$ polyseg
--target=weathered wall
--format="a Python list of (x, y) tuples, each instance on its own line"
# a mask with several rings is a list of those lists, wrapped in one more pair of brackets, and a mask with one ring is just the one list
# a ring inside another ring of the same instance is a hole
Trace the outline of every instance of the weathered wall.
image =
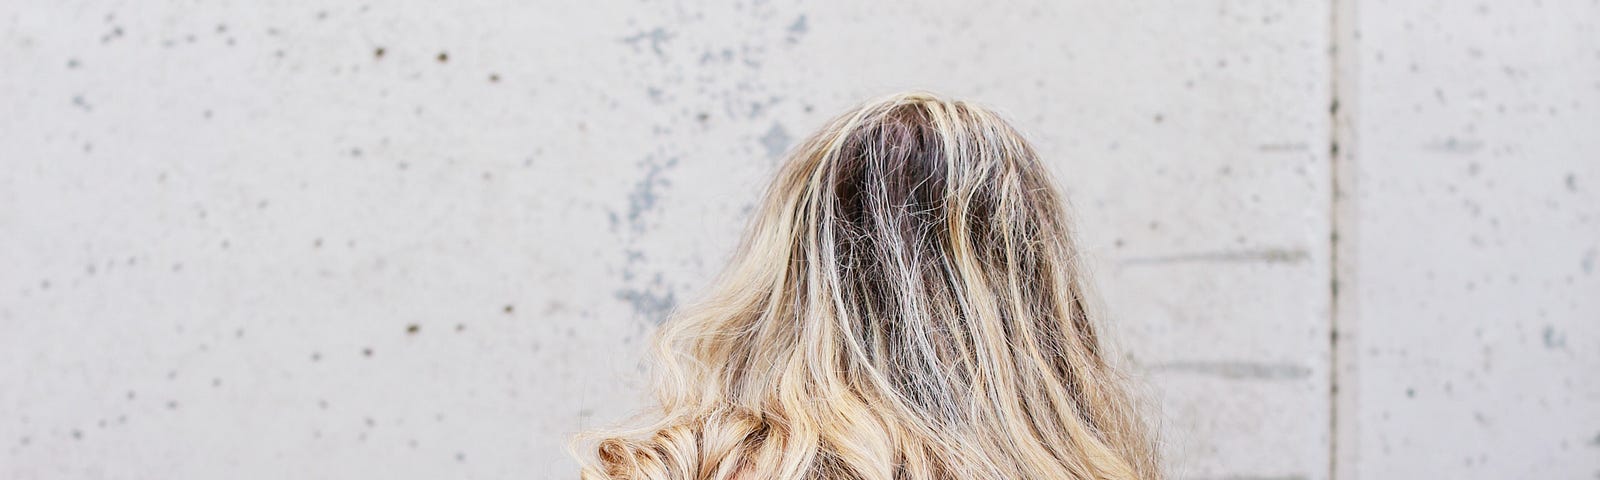
[(1342, 150), (1340, 265), (1341, 392), (1340, 478), (1595, 478), (1600, 475), (1600, 242), (1600, 3), (1588, 1), (1470, 3), (1441, 1), (1355, 4), (1342, 33), (1357, 55), (1341, 75), (1349, 148)]
[(1175, 478), (1317, 478), (1514, 477), (1528, 469), (1570, 478), (1600, 470), (1600, 403), (1591, 372), (1600, 366), (1600, 253), (1600, 146), (1595, 139), (1600, 62), (1593, 4), (1551, 1), (1535, 9), (1419, 2), (1041, 2), (1021, 5), (740, 2), (542, 4), (482, 0), (444, 3), (29, 2), (0, 5), (0, 472), (0, 478), (574, 478), (562, 446), (570, 432), (616, 420), (643, 403), (642, 340), (675, 305), (692, 300), (725, 259), (760, 188), (785, 150), (833, 114), (867, 97), (917, 87), (989, 103), (1032, 135), (1073, 201), (1120, 350), (1158, 399), (1167, 463)]

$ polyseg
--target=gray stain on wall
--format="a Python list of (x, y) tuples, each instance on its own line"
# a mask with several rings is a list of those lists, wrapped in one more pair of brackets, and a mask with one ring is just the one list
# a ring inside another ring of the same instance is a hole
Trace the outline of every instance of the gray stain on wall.
[(675, 293), (669, 290), (663, 294), (636, 288), (623, 288), (615, 291), (613, 296), (627, 302), (635, 313), (647, 319), (656, 324), (660, 324), (664, 322), (676, 305)]
[(1124, 266), (1202, 262), (1220, 262), (1229, 263), (1252, 262), (1275, 263), (1295, 263), (1307, 260), (1309, 256), (1305, 249), (1269, 248), (1252, 250), (1205, 252), (1128, 258), (1119, 263)]
[(624, 38), (622, 42), (632, 47), (637, 53), (647, 42), (651, 51), (657, 56), (665, 60), (665, 54), (661, 47), (663, 43), (668, 41), (674, 36), (661, 27), (657, 27), (648, 31), (638, 33)]
[(774, 123), (770, 129), (759, 139), (764, 148), (769, 159), (774, 159), (778, 158), (786, 151), (789, 146), (791, 139), (785, 128), (780, 123)]
[(1306, 378), (1311, 374), (1310, 368), (1300, 365), (1267, 363), (1240, 361), (1178, 361), (1151, 365), (1146, 369), (1151, 372), (1167, 372), (1212, 375), (1228, 379), (1245, 380), (1294, 380)]
[[(678, 158), (670, 158), (664, 162), (658, 163), (647, 159), (645, 163), (644, 176), (637, 181), (629, 192), (627, 199), (627, 208), (624, 215), (632, 233), (642, 233), (644, 229), (643, 215), (654, 209), (659, 199), (658, 194), (658, 189), (669, 185), (669, 181), (663, 178), (664, 173), (677, 165)], [(616, 223), (616, 216), (612, 213), (612, 223)]]

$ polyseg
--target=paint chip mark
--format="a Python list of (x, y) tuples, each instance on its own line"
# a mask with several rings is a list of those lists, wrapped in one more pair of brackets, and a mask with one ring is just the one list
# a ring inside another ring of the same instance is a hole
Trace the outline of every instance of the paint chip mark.
[(1166, 372), (1211, 375), (1234, 380), (1268, 380), (1275, 381), (1294, 380), (1306, 378), (1311, 374), (1310, 368), (1298, 365), (1235, 361), (1182, 361), (1151, 365), (1148, 370), (1152, 372)]

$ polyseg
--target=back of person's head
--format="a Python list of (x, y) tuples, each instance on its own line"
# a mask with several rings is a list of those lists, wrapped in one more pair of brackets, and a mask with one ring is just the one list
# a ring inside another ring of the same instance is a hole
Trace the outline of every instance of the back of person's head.
[(1150, 479), (1159, 477), (1149, 437), (1115, 370), (1103, 358), (1063, 201), (1032, 147), (1007, 123), (981, 106), (910, 92), (871, 102), (838, 117), (792, 152), (768, 190), (733, 261), (704, 300), (677, 313), (658, 333), (655, 364), (659, 407), (639, 427), (590, 435), (600, 443), (585, 459), (584, 478), (645, 479)]

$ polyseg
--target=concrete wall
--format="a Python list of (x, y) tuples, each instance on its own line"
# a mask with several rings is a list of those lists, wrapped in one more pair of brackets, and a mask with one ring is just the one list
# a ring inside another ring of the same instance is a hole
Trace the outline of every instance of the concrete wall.
[(24, 2), (0, 5), (0, 290), (0, 478), (575, 478), (561, 445), (572, 431), (617, 420), (643, 404), (642, 340), (675, 305), (692, 300), (726, 258), (758, 192), (784, 151), (834, 113), (871, 96), (916, 86), (991, 104), (1032, 135), (1072, 199), (1120, 353), (1152, 387), (1172, 477), (1201, 479), (1584, 478), (1600, 468), (1600, 193), (1600, 11), (1594, 2), (1096, 2), (906, 5), (871, 2), (374, 2)]

